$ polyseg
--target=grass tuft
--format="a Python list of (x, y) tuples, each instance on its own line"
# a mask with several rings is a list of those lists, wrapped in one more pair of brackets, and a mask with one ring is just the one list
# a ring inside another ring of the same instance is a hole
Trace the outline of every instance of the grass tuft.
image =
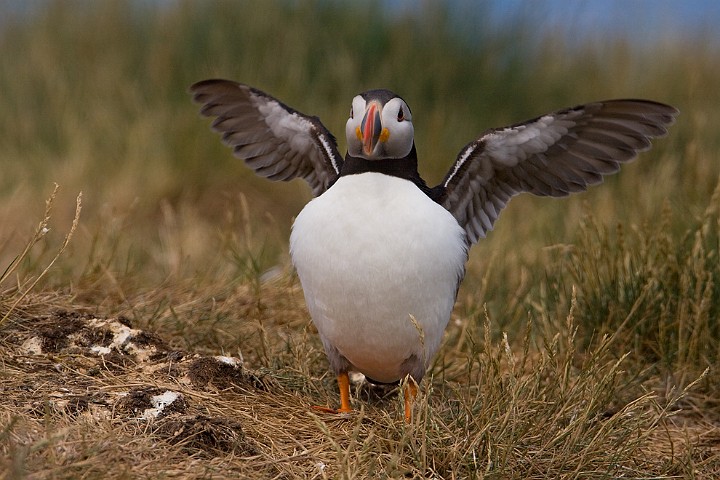
[[(4, 324), (16, 308), (37, 285), (61, 256), (68, 246), (73, 235), (78, 226), (82, 207), (82, 193), (77, 195), (75, 213), (70, 228), (58, 250), (43, 269), (37, 275), (21, 279), (18, 275), (16, 285), (0, 293), (0, 312), (4, 314), (0, 318), (0, 327)], [(13, 259), (0, 276), (0, 285), (16, 273), (23, 262), (29, 259), (30, 253), (33, 247), (44, 238), (49, 231), (48, 227), (51, 216), (52, 207), (56, 197), (59, 187), (56, 183), (53, 191), (47, 200), (43, 218), (26, 244), (22, 252)], [(5, 306), (6, 297), (8, 300)]]

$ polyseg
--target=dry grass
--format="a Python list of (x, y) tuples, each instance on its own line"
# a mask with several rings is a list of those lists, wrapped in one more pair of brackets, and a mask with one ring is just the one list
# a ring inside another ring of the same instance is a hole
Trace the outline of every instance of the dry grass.
[[(276, 340), (265, 346), (280, 365), (251, 371), (168, 346), (160, 337), (137, 330), (105, 356), (92, 352), (92, 347), (112, 345), (114, 328), (128, 321), (120, 319), (95, 320), (93, 314), (70, 312), (20, 319), (4, 329), (2, 386), (6, 393), (3, 411), (6, 478), (72, 478), (181, 477), (308, 478), (409, 477), (460, 478), (485, 475), (495, 478), (640, 478), (714, 472), (720, 465), (714, 446), (718, 439), (708, 418), (696, 418), (684, 407), (696, 385), (664, 392), (639, 391), (626, 372), (627, 358), (613, 358), (610, 337), (582, 356), (576, 350), (573, 311), (566, 318), (567, 331), (539, 349), (533, 347), (529, 328), (522, 347), (512, 348), (507, 339), (492, 341), (490, 319), (470, 327), (474, 344), (471, 349), (455, 352), (448, 344), (417, 402), (413, 425), (402, 422), (402, 400), (396, 391), (376, 392), (365, 384), (354, 390), (358, 413), (344, 417), (318, 416), (309, 408), (314, 403), (335, 402), (335, 386), (320, 364), (321, 347), (301, 329), (291, 333), (284, 345)], [(182, 395), (156, 418), (146, 418), (150, 396), (173, 391)]]
[[(535, 46), (521, 23), (505, 30), (484, 24), (474, 41), (456, 33), (443, 11), (429, 7), (416, 17), (382, 18), (348, 4), (192, 3), (142, 11), (123, 2), (102, 2), (79, 12), (64, 2), (52, 2), (45, 12), (0, 29), (0, 111), (0, 327), (0, 479), (39, 478), (714, 478), (720, 476), (720, 321), (720, 212), (719, 56), (708, 45), (674, 43), (658, 52), (628, 50), (621, 39), (603, 45), (568, 45), (548, 34)], [(671, 135), (602, 186), (562, 203), (523, 196), (513, 201), (488, 239), (472, 250), (466, 278), (442, 348), (422, 388), (412, 425), (404, 425), (400, 392), (357, 383), (353, 390), (354, 414), (342, 417), (317, 415), (309, 406), (337, 403), (337, 390), (286, 254), (290, 221), (310, 195), (303, 184), (275, 185), (252, 177), (207, 130), (184, 91), (188, 84), (215, 75), (252, 83), (323, 119), (334, 132), (344, 123), (346, 101), (362, 89), (381, 85), (398, 90), (412, 105), (423, 172), (433, 182), (468, 138), (487, 128), (600, 97), (649, 97), (679, 106), (682, 114)], [(152, 418), (153, 399), (168, 391), (182, 395)], [(243, 360), (240, 367), (216, 360), (219, 354)], [(285, 25), (285, 36), (267, 35), (278, 24)], [(78, 222), (80, 190), (84, 209)], [(372, 37), (357, 25), (372, 26)]]
[[(356, 478), (360, 477), (463, 478), (708, 478), (720, 472), (716, 407), (718, 373), (701, 365), (717, 359), (712, 337), (705, 337), (700, 356), (679, 356), (668, 364), (648, 357), (645, 348), (662, 343), (668, 350), (688, 337), (654, 338), (633, 345), (633, 335), (644, 322), (628, 325), (639, 313), (647, 294), (641, 292), (622, 324), (612, 328), (613, 315), (594, 331), (600, 338), (577, 335), (591, 325), (598, 308), (572, 289), (567, 312), (560, 318), (560, 307), (536, 306), (523, 331), (495, 336), (496, 326), (487, 311), (455, 316), (441, 352), (419, 398), (411, 426), (402, 421), (402, 400), (398, 389), (380, 389), (359, 382), (353, 392), (357, 413), (341, 417), (316, 415), (310, 405), (337, 403), (335, 379), (328, 375), (322, 347), (305, 313), (297, 280), (285, 271), (261, 279), (229, 281), (222, 288), (212, 284), (169, 284), (125, 301), (134, 307), (125, 311), (165, 336), (132, 327), (129, 318), (96, 316), (95, 310), (61, 294), (7, 290), (2, 297), (8, 319), (2, 328), (2, 361), (4, 478), (123, 478), (140, 476), (150, 478)], [(152, 397), (170, 391), (181, 395), (156, 417), (148, 416)], [(603, 239), (605, 251), (622, 251), (628, 263), (637, 262), (647, 246), (612, 245)], [(709, 322), (701, 307), (672, 318), (695, 320), (699, 312), (706, 322), (684, 326), (691, 333)], [(613, 279), (595, 275), (590, 293), (616, 287)], [(574, 253), (584, 257), (597, 248), (590, 231)], [(717, 214), (710, 211), (698, 231), (707, 234), (718, 225)], [(645, 284), (658, 285), (666, 276), (658, 263), (648, 264), (655, 275)], [(214, 358), (221, 354), (235, 356), (245, 366), (232, 366)], [(683, 244), (669, 238), (664, 248), (680, 256)], [(712, 275), (696, 266), (694, 280)], [(705, 268), (717, 269), (717, 263), (705, 262)], [(19, 308), (8, 309), (23, 295)], [(698, 258), (698, 247), (688, 257)]]

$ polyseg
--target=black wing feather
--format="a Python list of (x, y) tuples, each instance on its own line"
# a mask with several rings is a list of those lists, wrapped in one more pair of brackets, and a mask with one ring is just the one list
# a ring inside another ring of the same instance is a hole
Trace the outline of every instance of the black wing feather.
[(559, 111), (519, 124), (504, 128), (490, 130), (463, 148), (441, 185), (433, 189), (441, 205), (448, 209), (465, 229), (471, 244), (483, 238), (492, 227), (500, 212), (514, 195), (524, 192), (545, 196), (561, 197), (584, 190), (602, 181), (603, 176), (617, 172), (622, 164), (635, 158), (638, 153), (650, 148), (650, 139), (665, 135), (679, 112), (673, 107), (660, 103), (644, 100), (611, 100), (583, 105)]
[(213, 79), (199, 82), (190, 87), (194, 101), (202, 105), (200, 112), (203, 116), (216, 117), (212, 124), (212, 129), (222, 134), (222, 142), (232, 148), (235, 156), (244, 160), (258, 175), (274, 180), (286, 181), (302, 177), (311, 187), (315, 196), (322, 194), (338, 177), (342, 164), (342, 158), (337, 149), (337, 142), (333, 136), (316, 117), (307, 116), (289, 107), (273, 97), (259, 90), (240, 83), (226, 80)]

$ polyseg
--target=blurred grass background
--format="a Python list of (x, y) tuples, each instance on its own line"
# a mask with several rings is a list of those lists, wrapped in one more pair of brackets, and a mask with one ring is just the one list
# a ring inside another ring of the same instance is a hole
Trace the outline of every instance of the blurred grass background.
[(305, 113), (318, 115), (344, 146), (342, 131), (350, 98), (364, 89), (383, 87), (397, 90), (413, 108), (421, 172), (432, 185), (440, 180), (462, 146), (487, 128), (511, 124), (555, 109), (600, 99), (623, 97), (648, 98), (676, 105), (682, 113), (670, 136), (655, 143), (653, 150), (591, 192), (561, 201), (520, 196), (506, 209), (491, 236), (473, 249), (460, 299), (473, 306), (487, 304), (502, 328), (523, 323), (529, 300), (567, 245), (578, 241), (580, 220), (590, 211), (600, 225), (653, 226), (668, 208), (667, 232), (679, 236), (701, 221), (718, 179), (720, 57), (717, 44), (702, 38), (691, 44), (673, 41), (636, 45), (621, 36), (572, 41), (565, 32), (542, 30), (540, 24), (522, 12), (494, 25), (489, 5), (475, 5), (470, 21), (444, 3), (426, 2), (416, 9), (392, 10), (382, 3), (306, 1), (186, 2), (118, 2), (48, 2), (26, 15), (6, 16), (0, 36), (0, 265), (6, 265), (20, 250), (40, 216), (54, 181), (61, 186), (50, 234), (25, 265), (29, 275), (61, 238), (74, 213), (74, 197), (82, 190), (84, 203), (79, 233), (44, 283), (101, 304), (108, 297), (128, 297), (168, 283), (199, 277), (212, 284), (260, 274), (276, 266), (288, 267), (287, 238), (292, 218), (311, 197), (305, 183), (275, 184), (254, 177), (212, 134), (187, 95), (187, 87), (197, 80), (214, 77), (235, 79), (262, 89)]
[(254, 177), (212, 134), (187, 95), (187, 87), (197, 80), (214, 77), (235, 79), (263, 89), (301, 111), (321, 117), (345, 150), (342, 131), (350, 98), (366, 88), (385, 87), (399, 92), (413, 108), (421, 172), (432, 184), (440, 180), (462, 146), (487, 128), (515, 123), (558, 108), (600, 99), (620, 97), (648, 98), (676, 105), (683, 113), (668, 138), (656, 142), (653, 150), (591, 192), (561, 201), (520, 196), (511, 203), (488, 238), (473, 249), (460, 299), (473, 306), (487, 304), (502, 328), (524, 322), (529, 300), (563, 252), (563, 245), (579, 241), (581, 220), (589, 211), (601, 226), (654, 227), (667, 209), (666, 233), (679, 236), (702, 221), (718, 179), (720, 57), (717, 44), (700, 38), (692, 44), (672, 41), (635, 46), (622, 36), (573, 42), (564, 32), (541, 30), (529, 16), (520, 14), (496, 25), (481, 10), (466, 22), (444, 3), (426, 2), (416, 10), (389, 12), (382, 3), (250, 1), (242, 2), (47, 2), (26, 16), (7, 14), (0, 35), (0, 265), (6, 265), (18, 253), (41, 215), (54, 182), (61, 186), (50, 233), (26, 264), (25, 273), (31, 274), (62, 236), (74, 213), (74, 197), (82, 190), (84, 205), (80, 227), (69, 249), (43, 283), (100, 304), (109, 296), (129, 297), (168, 282), (199, 278), (212, 284), (288, 266), (287, 237), (293, 217), (311, 197), (304, 183), (274, 184)]
[[(216, 251), (204, 237), (215, 235), (240, 192), (246, 195), (253, 220), (279, 230), (270, 243), (284, 242), (291, 218), (310, 197), (303, 184), (273, 185), (255, 178), (207, 131), (208, 123), (198, 117), (185, 92), (190, 83), (208, 77), (232, 78), (261, 88), (302, 111), (320, 116), (345, 148), (342, 132), (349, 100), (359, 91), (380, 86), (394, 89), (406, 98), (414, 110), (422, 172), (431, 183), (438, 181), (464, 144), (487, 128), (517, 122), (554, 109), (598, 99), (618, 97), (645, 97), (678, 105), (684, 115), (669, 139), (658, 142), (653, 152), (589, 194), (566, 202), (515, 199), (490, 238), (477, 249), (474, 258), (486, 257), (511, 236), (518, 238), (509, 254), (533, 258), (540, 246), (572, 238), (584, 201), (602, 220), (639, 223), (657, 217), (665, 201), (686, 212), (677, 222), (689, 222), (703, 210), (717, 180), (719, 164), (711, 154), (700, 154), (687, 161), (687, 151), (716, 149), (718, 60), (717, 48), (669, 44), (635, 50), (622, 38), (605, 39), (604, 43), (570, 44), (562, 32), (538, 34), (531, 19), (520, 16), (511, 24), (459, 25), (442, 3), (427, 2), (415, 13), (389, 15), (380, 3), (359, 6), (351, 2), (187, 2), (167, 3), (111, 1), (107, 2), (49, 2), (28, 17), (5, 19), (0, 46), (0, 148), (3, 239), (30, 228), (26, 219), (38, 217), (54, 181), (62, 186), (60, 223), (73, 213), (71, 198), (81, 189), (85, 196), (83, 223), (88, 241), (100, 231), (110, 233), (120, 221), (137, 263), (157, 264), (146, 270), (149, 286), (167, 273), (174, 260), (159, 236), (170, 215), (183, 220), (182, 263), (187, 272), (206, 263), (206, 256)], [(2, 254), (13, 255), (10, 243)], [(275, 257), (286, 247), (273, 248)], [(87, 251), (79, 241), (74, 248)]]
[[(17, 278), (4, 283), (4, 292), (17, 293), (14, 285), (42, 270), (70, 227), (77, 193), (83, 191), (81, 224), (69, 247), (37, 288), (63, 295), (57, 306), (84, 305), (104, 314), (121, 313), (168, 336), (175, 345), (207, 352), (241, 351), (256, 364), (280, 369), (291, 360), (285, 328), (304, 333), (308, 322), (294, 278), (286, 274), (279, 290), (264, 286), (273, 273), (291, 271), (286, 242), (293, 217), (312, 196), (304, 183), (276, 184), (257, 178), (218, 141), (189, 99), (188, 85), (213, 76), (232, 79), (260, 88), (302, 112), (319, 116), (345, 150), (342, 132), (352, 96), (368, 88), (393, 88), (412, 107), (421, 172), (431, 185), (440, 180), (462, 146), (488, 128), (519, 122), (552, 110), (600, 99), (639, 97), (670, 103), (682, 111), (676, 126), (638, 160), (587, 193), (561, 201), (522, 196), (513, 200), (488, 238), (473, 248), (448, 341), (440, 362), (465, 348), (487, 309), (495, 338), (506, 330), (511, 340), (521, 338), (529, 318), (535, 325), (539, 344), (565, 332), (573, 285), (578, 291), (577, 321), (582, 346), (589, 347), (605, 333), (615, 335), (614, 356), (634, 352), (630, 362), (641, 386), (650, 377), (683, 386), (720, 360), (718, 229), (720, 122), (720, 49), (711, 29), (692, 38), (636, 44), (616, 34), (577, 40), (560, 31), (543, 30), (533, 17), (523, 13), (497, 25), (479, 2), (470, 22), (442, 2), (423, 2), (411, 11), (389, 11), (383, 2), (309, 1), (134, 2), (117, 0), (98, 2), (48, 1), (25, 15), (5, 9), (0, 28), (0, 271), (21, 251), (41, 217), (54, 182), (60, 185), (49, 232), (23, 262)], [(716, 371), (701, 386), (704, 414), (720, 419)], [(42, 295), (29, 308), (48, 308)], [(311, 360), (324, 369), (321, 354)]]

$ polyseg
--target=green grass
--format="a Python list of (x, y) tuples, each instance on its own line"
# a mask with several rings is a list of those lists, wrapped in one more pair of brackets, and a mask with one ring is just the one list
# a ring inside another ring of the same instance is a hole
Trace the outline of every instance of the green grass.
[[(0, 268), (0, 386), (0, 478), (264, 477), (611, 478), (712, 478), (720, 473), (719, 406), (720, 316), (720, 161), (720, 59), (711, 42), (673, 43), (637, 51), (619, 37), (600, 44), (567, 45), (560, 35), (538, 34), (527, 18), (506, 27), (487, 23), (456, 28), (444, 8), (428, 4), (416, 16), (391, 18), (376, 6), (347, 2), (187, 2), (157, 8), (116, 1), (81, 4), (53, 2), (25, 21), (6, 20), (0, 32)], [(320, 116), (345, 150), (342, 132), (351, 97), (366, 88), (390, 87), (412, 106), (422, 173), (431, 183), (439, 181), (461, 147), (485, 129), (517, 122), (557, 108), (613, 97), (646, 97), (678, 106), (682, 113), (669, 135), (603, 185), (562, 201), (523, 196), (513, 200), (488, 238), (473, 248), (445, 343), (424, 385), (413, 426), (403, 425), (398, 394), (357, 386), (353, 400), (360, 413), (346, 420), (313, 416), (309, 405), (337, 403), (337, 393), (286, 251), (291, 221), (311, 195), (303, 183), (275, 184), (254, 177), (217, 139), (186, 94), (189, 84), (208, 77), (228, 77), (261, 88), (303, 112)], [(149, 374), (133, 363), (95, 365), (96, 357), (68, 347), (40, 357), (21, 350), (24, 340), (58, 310), (112, 318), (121, 316), (162, 338), (170, 350), (207, 355), (243, 355), (246, 368), (269, 384), (215, 390), (182, 383), (168, 373)], [(139, 384), (181, 390), (188, 400), (188, 415), (203, 415), (224, 426), (182, 441), (168, 434), (168, 419), (149, 424), (123, 414), (113, 395)], [(57, 406), (62, 387), (77, 397), (91, 392), (105, 415), (81, 415)], [(82, 215), (74, 227), (77, 194), (82, 191)], [(51, 212), (45, 213), (45, 199), (53, 195)]]

